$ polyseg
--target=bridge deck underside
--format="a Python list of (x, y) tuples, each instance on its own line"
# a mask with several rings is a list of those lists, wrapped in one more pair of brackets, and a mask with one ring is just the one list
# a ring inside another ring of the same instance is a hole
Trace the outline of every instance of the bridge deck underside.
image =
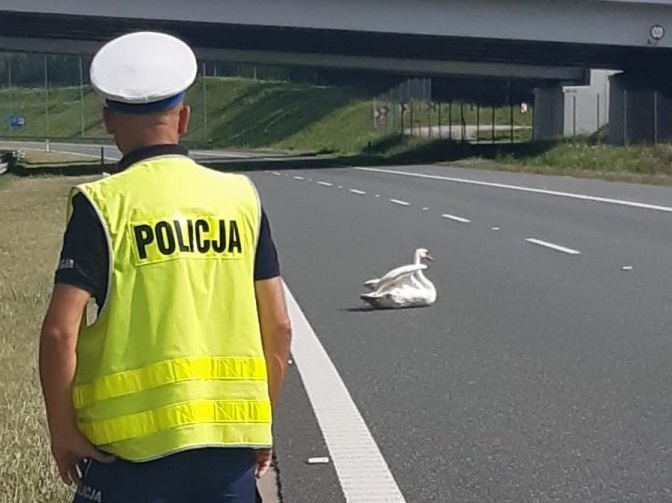
[(285, 28), (262, 26), (225, 25), (214, 23), (201, 23), (84, 16), (46, 15), (0, 11), (0, 37), (34, 37), (42, 39), (64, 39), (101, 42), (119, 34), (133, 30), (144, 29), (168, 31), (182, 37), (195, 47), (249, 50), (266, 50), (302, 53), (333, 54), (373, 57), (385, 57), (487, 62), (619, 69), (663, 75), (671, 72), (664, 71), (672, 57), (672, 49), (648, 47), (631, 47), (503, 40), (476, 38), (437, 37), (387, 33), (358, 32)]

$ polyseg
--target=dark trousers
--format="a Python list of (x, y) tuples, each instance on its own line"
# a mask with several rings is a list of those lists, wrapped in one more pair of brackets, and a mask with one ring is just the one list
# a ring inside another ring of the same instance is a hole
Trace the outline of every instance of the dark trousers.
[(82, 483), (72, 503), (254, 503), (260, 501), (256, 489), (256, 481), (254, 474), (256, 460), (254, 450), (250, 449), (218, 448), (203, 448), (181, 452), (153, 461), (142, 463), (135, 463), (117, 459), (108, 465), (91, 460), (84, 462), (82, 466)]

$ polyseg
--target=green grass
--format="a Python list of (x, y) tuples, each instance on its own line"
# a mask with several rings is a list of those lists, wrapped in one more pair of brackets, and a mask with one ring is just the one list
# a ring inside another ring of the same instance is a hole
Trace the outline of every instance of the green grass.
[[(190, 145), (201, 146), (258, 149), (273, 149), (297, 152), (334, 152), (350, 154), (359, 152), (371, 142), (402, 129), (401, 115), (397, 107), (390, 111), (388, 127), (377, 129), (373, 125), (372, 98), (355, 89), (304, 85), (269, 81), (256, 81), (248, 79), (208, 77), (195, 83), (188, 92), (187, 103), (193, 108), (190, 129), (184, 140)], [(67, 87), (48, 90), (12, 88), (0, 90), (0, 116), (7, 117), (10, 111), (27, 119), (24, 127), (11, 131), (7, 122), (0, 123), (0, 136), (7, 138), (37, 139), (46, 137), (69, 140), (97, 140), (108, 139), (100, 123), (101, 100), (88, 88), (81, 96), (79, 87)], [(430, 113), (425, 103), (412, 103), (414, 125), (438, 125), (439, 113)], [(447, 126), (452, 109), (452, 122), (457, 128), (461, 120), (460, 104), (441, 105), (441, 123)], [(476, 107), (464, 104), (464, 116), (467, 124), (476, 124)], [(496, 109), (496, 124), (508, 124), (510, 117), (508, 108)], [(529, 125), (531, 114), (522, 115), (514, 109), (514, 124)], [(482, 125), (491, 122), (491, 109), (482, 109), (480, 119)], [(404, 115), (404, 128), (410, 127), (411, 111)]]
[(672, 145), (618, 147), (598, 144), (587, 138), (580, 138), (556, 142), (517, 144), (446, 145), (442, 145), (437, 142), (419, 147), (405, 154), (410, 160), (419, 155), (431, 162), (440, 162), (453, 166), (485, 169), (592, 178), (639, 183), (672, 185)]
[[(207, 78), (205, 82), (199, 81), (189, 90), (186, 101), (192, 108), (190, 127), (184, 141), (193, 145), (207, 145), (212, 147), (263, 148), (303, 151), (313, 151), (325, 148), (346, 152), (356, 151), (376, 134), (371, 124), (371, 101), (351, 89), (290, 84), (278, 82), (261, 82), (245, 79), (221, 78)], [(10, 133), (9, 127), (0, 133), (4, 138), (42, 138), (48, 135), (53, 139), (108, 139), (100, 124), (101, 100), (90, 90), (84, 93), (83, 108), (78, 87), (49, 90), (48, 102), (44, 89), (5, 89), (0, 91), (0, 110), (22, 115), (26, 120), (25, 126)], [(335, 129), (340, 133), (333, 135)], [(49, 118), (47, 127), (47, 109)]]
[(530, 154), (505, 153), (496, 157), (497, 162), (504, 165), (520, 167), (539, 172), (569, 174), (585, 176), (592, 175), (614, 179), (615, 175), (628, 175), (632, 178), (644, 180), (648, 179), (661, 182), (672, 177), (672, 145), (616, 147), (603, 145), (595, 145), (585, 141), (563, 141), (541, 152)]

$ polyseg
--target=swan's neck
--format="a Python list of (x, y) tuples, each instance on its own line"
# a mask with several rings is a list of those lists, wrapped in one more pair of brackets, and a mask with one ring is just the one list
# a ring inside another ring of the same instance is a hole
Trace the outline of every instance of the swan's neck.
[(416, 280), (417, 279), (424, 287), (429, 288), (433, 288), (433, 283), (427, 279), (422, 270), (420, 270), (415, 273)]
[(414, 255), (414, 264), (416, 265), (421, 263), (421, 259), (420, 254), (416, 252)]

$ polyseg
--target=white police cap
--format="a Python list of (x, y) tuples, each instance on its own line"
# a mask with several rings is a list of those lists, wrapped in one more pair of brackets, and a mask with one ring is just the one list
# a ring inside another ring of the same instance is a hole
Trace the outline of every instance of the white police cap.
[(149, 113), (169, 108), (181, 102), (186, 91), (195, 80), (197, 72), (197, 60), (192, 50), (186, 43), (168, 34), (144, 31), (127, 34), (114, 39), (103, 46), (93, 58), (90, 69), (90, 77), (92, 86), (97, 93), (106, 99), (108, 108), (125, 113)]

